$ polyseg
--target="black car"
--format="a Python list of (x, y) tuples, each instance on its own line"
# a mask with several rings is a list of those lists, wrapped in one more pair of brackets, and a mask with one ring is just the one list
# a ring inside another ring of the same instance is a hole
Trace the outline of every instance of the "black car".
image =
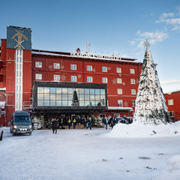
[(10, 131), (14, 137), (15, 134), (29, 133), (27, 134), (31, 135), (32, 131), (32, 123), (30, 118), (30, 114), (28, 112), (20, 111), (15, 111), (12, 115), (10, 123)]

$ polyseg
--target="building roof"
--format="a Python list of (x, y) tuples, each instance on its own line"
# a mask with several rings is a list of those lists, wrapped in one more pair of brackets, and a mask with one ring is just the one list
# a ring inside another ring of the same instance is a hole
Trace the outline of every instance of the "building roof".
[(180, 90), (177, 90), (173, 91), (165, 93), (163, 94), (168, 94), (169, 95), (173, 93), (177, 93), (180, 92)]
[(138, 64), (138, 63), (142, 64), (142, 62), (136, 62), (137, 59), (131, 58), (120, 57), (116, 55), (112, 56), (108, 55), (101, 55), (95, 54), (83, 53), (71, 52), (73, 53), (69, 52), (64, 52), (52, 51), (44, 50), (32, 49), (32, 55), (37, 55), (48, 56), (65, 57), (73, 58), (84, 59), (97, 60), (108, 61), (123, 62), (130, 63), (134, 63)]

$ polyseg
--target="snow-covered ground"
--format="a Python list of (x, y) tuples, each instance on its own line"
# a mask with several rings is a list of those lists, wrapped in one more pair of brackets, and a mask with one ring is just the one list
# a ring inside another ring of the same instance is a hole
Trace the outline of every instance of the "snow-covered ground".
[(58, 134), (52, 134), (52, 130), (43, 130), (33, 131), (32, 136), (22, 135), (13, 136), (9, 133), (9, 129), (5, 127), (3, 141), (0, 142), (0, 180), (25, 180), (56, 180), (60, 179), (65, 180), (130, 180), (180, 180), (180, 136), (165, 136), (163, 137), (153, 136), (153, 138), (147, 137), (111, 137), (109, 133), (111, 129), (106, 130), (102, 128), (89, 130), (83, 129), (58, 130)]

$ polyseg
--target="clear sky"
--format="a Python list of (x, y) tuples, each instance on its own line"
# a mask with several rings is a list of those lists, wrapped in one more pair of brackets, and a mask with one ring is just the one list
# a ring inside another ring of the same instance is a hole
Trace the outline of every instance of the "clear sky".
[(159, 78), (164, 92), (180, 90), (180, 0), (75, 0), (0, 0), (0, 8), (1, 16), (0, 21), (0, 38), (5, 39), (6, 37), (6, 26), (9, 25), (32, 28), (32, 48), (37, 49), (58, 51), (73, 52), (78, 48), (85, 51), (86, 42), (91, 43), (89, 48), (91, 53), (109, 55), (114, 53), (124, 57), (137, 58), (137, 61), (142, 61), (144, 57), (145, 47), (143, 47), (143, 43), (147, 37), (151, 44), (150, 48), (154, 61), (158, 64), (157, 67)]

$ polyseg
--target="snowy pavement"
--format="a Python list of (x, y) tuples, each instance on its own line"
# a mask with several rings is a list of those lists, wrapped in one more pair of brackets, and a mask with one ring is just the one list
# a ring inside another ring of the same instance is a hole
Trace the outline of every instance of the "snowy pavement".
[(52, 134), (52, 130), (43, 130), (33, 131), (32, 136), (24, 135), (11, 136), (8, 128), (4, 130), (3, 141), (0, 142), (0, 180), (32, 180), (92, 180), (147, 180), (151, 179), (156, 180), (176, 180), (180, 179), (180, 136), (167, 137), (145, 138), (137, 138), (123, 137), (115, 138), (106, 136), (112, 130), (110, 129), (106, 130), (102, 128), (90, 130), (82, 129), (58, 130), (58, 134)]

